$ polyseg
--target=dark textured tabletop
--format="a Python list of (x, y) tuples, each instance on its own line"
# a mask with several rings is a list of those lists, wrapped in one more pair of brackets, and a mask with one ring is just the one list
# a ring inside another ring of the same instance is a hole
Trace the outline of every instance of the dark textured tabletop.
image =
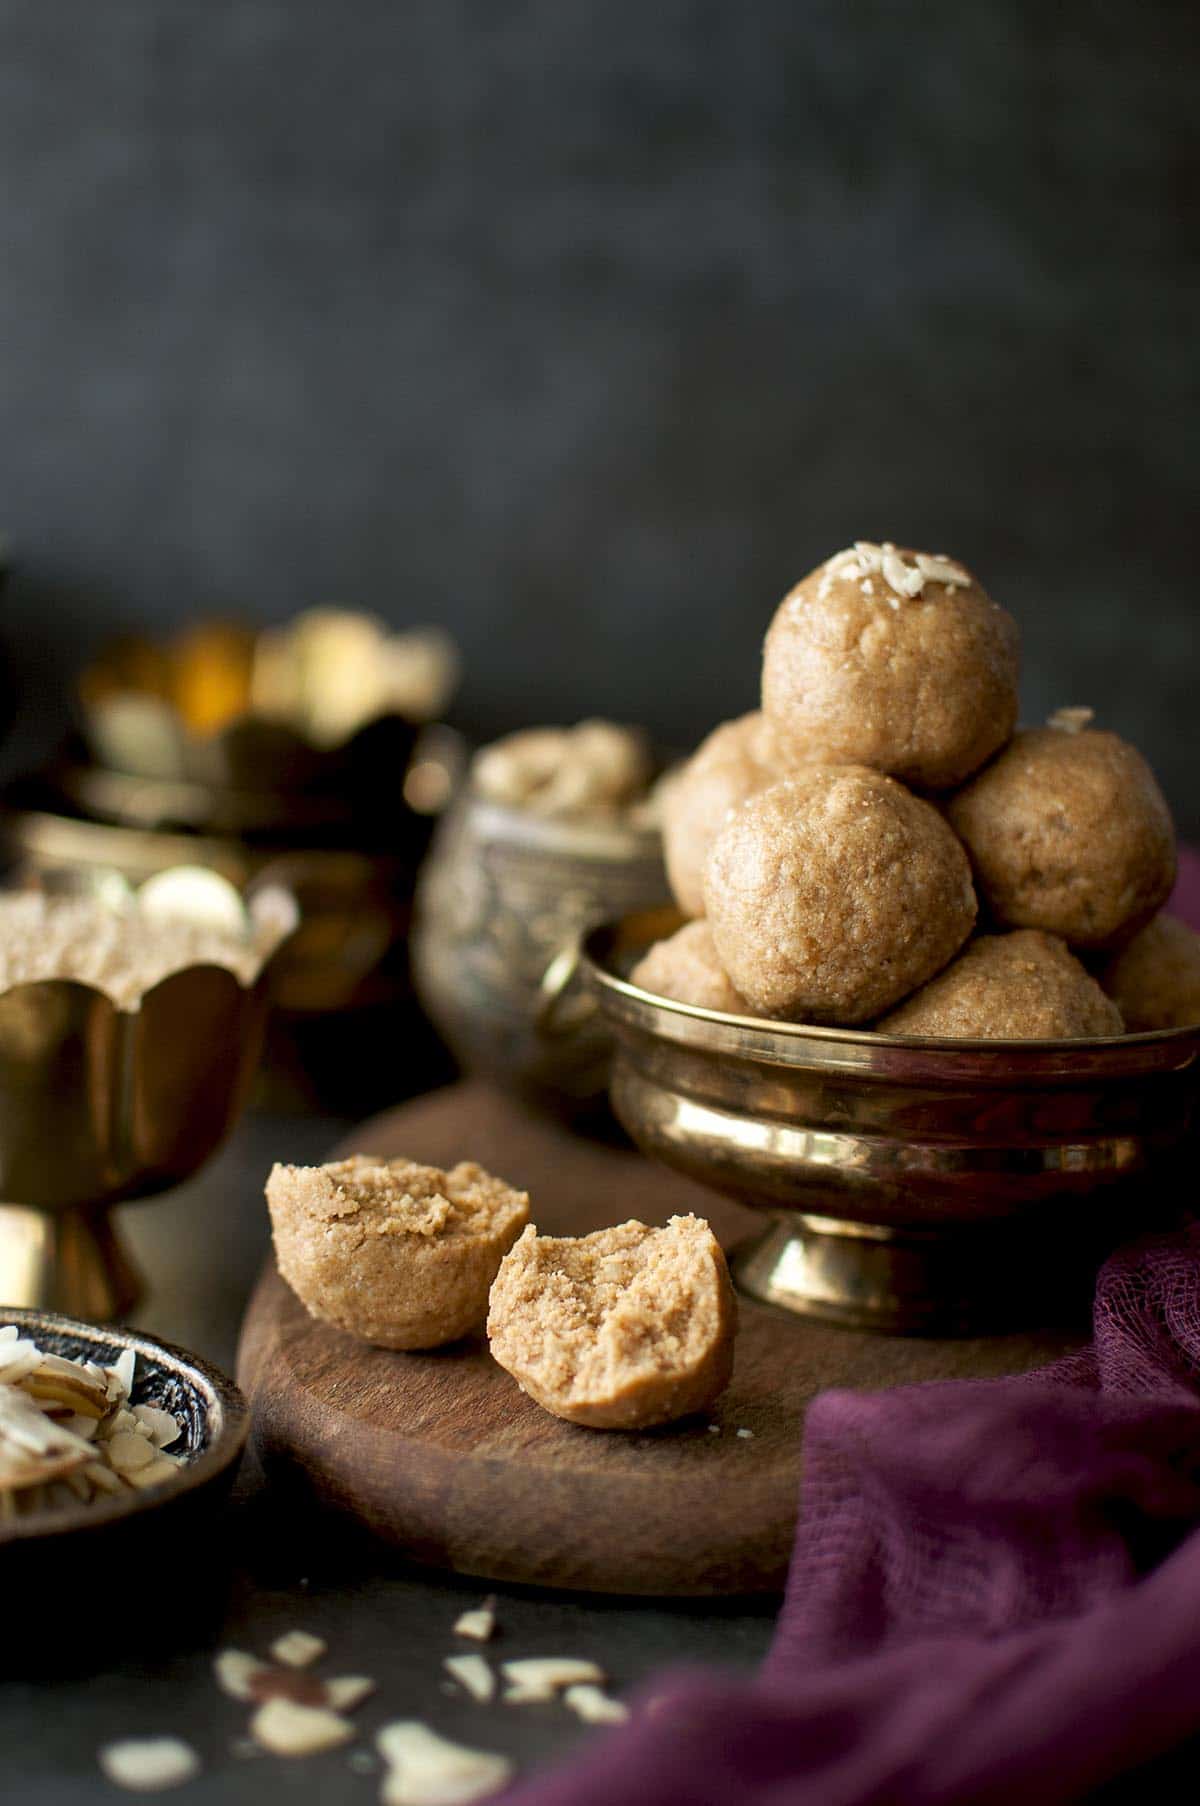
[[(293, 1801), (375, 1801), (383, 1771), (374, 1755), (373, 1732), (395, 1717), (419, 1718), (456, 1740), (512, 1756), (524, 1774), (566, 1752), (588, 1732), (561, 1706), (479, 1705), (448, 1689), (441, 1658), (455, 1651), (453, 1620), (487, 1590), (471, 1582), (408, 1567), (333, 1523), (291, 1522), (251, 1469), (245, 1472), (207, 1567), (183, 1551), (178, 1567), (129, 1575), (130, 1622), (93, 1615), (84, 1596), (62, 1608), (61, 1657), (22, 1673), (20, 1658), (6, 1660), (0, 1685), (0, 1800), (18, 1806), (64, 1806), (129, 1798), (103, 1778), (97, 1749), (123, 1737), (177, 1735), (193, 1745), (203, 1763), (203, 1774), (171, 1797), (196, 1803), (261, 1801), (265, 1788)], [(241, 1312), (268, 1239), (261, 1183), (271, 1160), (320, 1158), (347, 1126), (332, 1118), (258, 1116), (245, 1121), (230, 1145), (198, 1179), (167, 1197), (126, 1211), (128, 1236), (151, 1282), (137, 1324), (233, 1368)], [(564, 1654), (590, 1658), (604, 1666), (616, 1691), (627, 1691), (656, 1669), (683, 1661), (749, 1668), (768, 1646), (772, 1617), (771, 1602), (671, 1605), (499, 1588), (495, 1658)], [(301, 1760), (247, 1753), (248, 1708), (220, 1693), (211, 1675), (214, 1651), (231, 1645), (264, 1656), (273, 1638), (294, 1627), (312, 1631), (329, 1645), (319, 1673), (371, 1675), (378, 1691), (355, 1715), (359, 1738), (343, 1750)], [(18, 1620), (38, 1610), (38, 1600), (18, 1594)]]

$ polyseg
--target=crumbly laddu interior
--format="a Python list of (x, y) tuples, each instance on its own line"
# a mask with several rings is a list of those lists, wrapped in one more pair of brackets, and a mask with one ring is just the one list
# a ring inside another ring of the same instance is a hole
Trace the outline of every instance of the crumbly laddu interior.
[(151, 916), (135, 908), (118, 911), (90, 898), (48, 897), (38, 892), (0, 894), (0, 992), (19, 984), (64, 979), (90, 984), (108, 995), (123, 1009), (133, 1008), (144, 993), (171, 974), (194, 965), (219, 965), (231, 971), (244, 985), (254, 982), (268, 951), (257, 935), (241, 935), (213, 925)]
[(475, 1163), (463, 1161), (447, 1171), (401, 1158), (384, 1162), (370, 1156), (358, 1155), (319, 1167), (281, 1169), (304, 1189), (307, 1212), (312, 1218), (359, 1229), (364, 1236), (467, 1237), (490, 1233), (498, 1215), (516, 1198), (526, 1205), (528, 1199)]
[(728, 1381), (736, 1310), (724, 1257), (707, 1223), (693, 1216), (675, 1217), (662, 1229), (632, 1221), (578, 1238), (540, 1237), (528, 1226), (502, 1264), (491, 1294), (488, 1329), (493, 1355), (537, 1401), (556, 1414), (597, 1427), (636, 1427), (684, 1415), (709, 1403)]

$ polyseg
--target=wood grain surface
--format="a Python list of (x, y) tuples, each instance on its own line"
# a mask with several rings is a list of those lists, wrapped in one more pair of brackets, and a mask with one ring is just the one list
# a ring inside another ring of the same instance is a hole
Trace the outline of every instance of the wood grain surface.
[[(742, 1299), (734, 1378), (709, 1418), (647, 1433), (594, 1432), (557, 1421), (525, 1397), (477, 1339), (428, 1355), (375, 1350), (310, 1319), (271, 1266), (264, 1272), (246, 1316), (239, 1357), (239, 1379), (254, 1403), (256, 1445), (272, 1480), (355, 1518), (415, 1559), (483, 1578), (624, 1594), (703, 1595), (771, 1590), (782, 1584), (794, 1531), (804, 1408), (818, 1390), (1017, 1371), (1053, 1357), (1069, 1344), (1061, 1335), (948, 1340), (883, 1337), (808, 1323)], [(758, 1226), (753, 1214), (647, 1162), (626, 1147), (581, 1140), (477, 1082), (436, 1092), (362, 1125), (339, 1150), (405, 1155), (440, 1166), (472, 1158), (531, 1192), (533, 1220), (547, 1233), (580, 1233), (630, 1217), (657, 1223), (686, 1210), (706, 1215), (727, 1247)]]

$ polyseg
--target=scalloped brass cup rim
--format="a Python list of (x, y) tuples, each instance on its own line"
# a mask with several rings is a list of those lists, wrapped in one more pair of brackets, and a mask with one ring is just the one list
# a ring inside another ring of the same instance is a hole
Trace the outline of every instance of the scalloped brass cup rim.
[(237, 1386), (218, 1368), (202, 1358), (167, 1341), (115, 1325), (97, 1326), (52, 1312), (0, 1306), (0, 1324), (14, 1324), (36, 1342), (49, 1334), (99, 1349), (109, 1361), (126, 1348), (154, 1369), (170, 1374), (188, 1389), (203, 1415), (208, 1445), (177, 1468), (175, 1474), (155, 1487), (52, 1510), (32, 1512), (0, 1523), (0, 1549), (104, 1528), (159, 1509), (226, 1477), (242, 1457), (249, 1433), (250, 1406)]
[(684, 924), (687, 918), (674, 909), (642, 912), (594, 927), (581, 941), (581, 964), (586, 978), (609, 1010), (633, 1026), (684, 1046), (771, 1065), (853, 1067), (902, 1082), (927, 1078), (1036, 1082), (1085, 1074), (1115, 1079), (1186, 1067), (1200, 1054), (1200, 1024), (1105, 1037), (1023, 1040), (944, 1038), (889, 1035), (865, 1028), (848, 1028), (736, 1016), (669, 999), (633, 984), (622, 969), (635, 955)]

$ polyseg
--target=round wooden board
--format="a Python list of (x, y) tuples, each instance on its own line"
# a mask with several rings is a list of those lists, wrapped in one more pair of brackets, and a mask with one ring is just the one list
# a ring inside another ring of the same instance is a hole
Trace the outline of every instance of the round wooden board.
[[(784, 1579), (794, 1531), (804, 1410), (817, 1390), (1018, 1371), (1054, 1357), (1070, 1344), (1061, 1334), (939, 1341), (863, 1334), (806, 1322), (743, 1299), (733, 1379), (709, 1418), (643, 1434), (593, 1432), (557, 1421), (525, 1397), (478, 1340), (430, 1354), (398, 1354), (370, 1348), (310, 1319), (270, 1265), (261, 1278), (243, 1327), (238, 1374), (254, 1406), (256, 1443), (269, 1475), (347, 1513), (415, 1559), (481, 1578), (624, 1594), (706, 1595), (774, 1590)], [(477, 1082), (467, 1082), (430, 1095), (364, 1124), (340, 1149), (404, 1155), (440, 1166), (472, 1158), (531, 1192), (535, 1223), (546, 1233), (580, 1233), (631, 1217), (654, 1223), (688, 1210), (707, 1216), (726, 1247), (760, 1225), (755, 1215), (643, 1160), (630, 1149), (584, 1141)]]

